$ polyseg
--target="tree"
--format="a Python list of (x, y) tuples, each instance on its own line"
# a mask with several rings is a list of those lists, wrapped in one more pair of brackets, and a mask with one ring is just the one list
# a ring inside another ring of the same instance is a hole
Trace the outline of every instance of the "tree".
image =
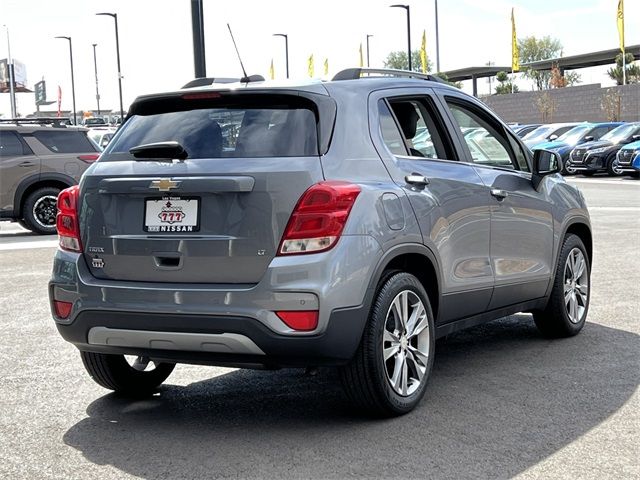
[(608, 89), (606, 93), (602, 96), (601, 107), (605, 114), (608, 121), (619, 121), (621, 117), (622, 104), (621, 103), (621, 97), (620, 93), (616, 91), (612, 88), (613, 89)]
[[(518, 39), (519, 59), (521, 64), (550, 59), (557, 58), (562, 55), (562, 45), (559, 40), (546, 36), (539, 40), (534, 36), (529, 36), (522, 39)], [(525, 77), (531, 79), (534, 83), (538, 90), (544, 90), (550, 87), (551, 71), (537, 71), (529, 68), (523, 71)]]
[[(387, 56), (383, 64), (385, 68), (404, 70), (408, 70), (408, 59), (406, 51), (392, 51)], [(420, 60), (420, 51), (415, 49), (412, 53), (412, 71), (418, 72), (422, 71)], [(450, 82), (446, 74), (442, 72), (432, 73), (435, 76), (458, 88), (462, 88), (461, 82)], [(427, 57), (427, 72), (431, 74), (433, 65), (430, 59)]]
[(576, 72), (566, 72), (562, 74), (557, 64), (555, 64), (551, 70), (550, 87), (557, 88), (562, 88), (567, 86), (571, 86), (575, 84), (580, 82), (580, 75)]
[[(409, 70), (407, 51), (392, 51), (387, 56), (384, 62), (384, 67), (386, 68), (404, 70)], [(420, 72), (422, 71), (420, 59), (420, 50), (413, 50), (411, 55), (412, 63), (412, 70), (416, 72)], [(427, 72), (431, 72), (433, 66), (431, 60), (427, 57)]]
[(557, 103), (551, 96), (548, 92), (544, 92), (536, 99), (535, 104), (537, 107), (541, 114), (541, 119), (542, 123), (548, 123), (552, 121), (553, 115), (557, 107)]
[(517, 93), (519, 90), (517, 86), (510, 81), (507, 72), (501, 71), (496, 74), (496, 80), (499, 82), (495, 89), (495, 94), (504, 94)]
[[(640, 67), (635, 63), (635, 59), (632, 53), (628, 53), (625, 55), (626, 67), (625, 71), (627, 83), (640, 83)], [(616, 81), (617, 85), (623, 85), (623, 62), (622, 53), (619, 53), (616, 57), (616, 66), (609, 69), (607, 73), (611, 79)]]

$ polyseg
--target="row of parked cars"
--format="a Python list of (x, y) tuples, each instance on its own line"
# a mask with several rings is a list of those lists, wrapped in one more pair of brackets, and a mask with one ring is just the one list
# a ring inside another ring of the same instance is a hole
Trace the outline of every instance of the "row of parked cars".
[(569, 175), (578, 173), (588, 176), (601, 172), (605, 172), (612, 176), (630, 174), (634, 176), (640, 176), (640, 122), (615, 122), (593, 123), (584, 122), (582, 123), (560, 123), (546, 124), (510, 125), (515, 133), (522, 138), (525, 144), (533, 151), (542, 149), (556, 151), (561, 155), (563, 164), (562, 174)]

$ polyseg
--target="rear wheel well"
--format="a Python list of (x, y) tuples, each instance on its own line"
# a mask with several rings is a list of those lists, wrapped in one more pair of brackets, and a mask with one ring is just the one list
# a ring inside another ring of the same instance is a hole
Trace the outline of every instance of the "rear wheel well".
[(568, 227), (566, 232), (565, 237), (570, 234), (574, 234), (578, 236), (582, 241), (586, 248), (589, 259), (589, 264), (593, 263), (592, 262), (592, 248), (593, 248), (591, 231), (587, 225), (582, 223), (574, 223)]
[(70, 185), (62, 181), (56, 180), (47, 180), (43, 181), (39, 181), (34, 183), (25, 189), (21, 196), (19, 200), (19, 208), (16, 214), (20, 217), (22, 217), (22, 213), (25, 201), (29, 196), (30, 194), (39, 189), (49, 187), (58, 188), (61, 190), (69, 187)]
[(397, 256), (390, 261), (385, 268), (381, 276), (380, 283), (384, 282), (391, 273), (400, 271), (409, 273), (415, 276), (421, 283), (425, 289), (429, 298), (434, 316), (434, 318), (438, 318), (439, 297), (439, 292), (438, 277), (434, 265), (428, 257), (417, 253), (408, 253)]

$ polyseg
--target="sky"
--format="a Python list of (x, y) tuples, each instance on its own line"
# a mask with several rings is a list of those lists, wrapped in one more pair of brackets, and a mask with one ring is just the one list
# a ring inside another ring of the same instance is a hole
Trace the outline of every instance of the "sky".
[[(53, 38), (59, 35), (72, 37), (73, 46), (76, 105), (78, 110), (96, 108), (96, 87), (92, 44), (96, 43), (97, 66), (101, 109), (119, 110), (114, 23), (112, 17), (94, 16), (99, 12), (118, 13), (124, 109), (139, 95), (177, 89), (194, 77), (190, 0), (2, 0), (0, 9), (0, 45), (0, 58), (7, 58), (7, 28), (13, 58), (25, 64), (28, 88), (45, 78), (49, 100), (56, 100), (58, 84), (62, 89), (62, 110), (71, 110), (71, 82), (68, 41)], [(272, 58), (277, 78), (285, 78), (284, 40), (272, 33), (289, 34), (290, 77), (307, 78), (307, 57), (314, 55), (316, 76), (322, 76), (324, 59), (328, 58), (330, 76), (343, 68), (358, 66), (360, 44), (366, 45), (366, 35), (370, 33), (370, 59), (372, 67), (381, 67), (389, 51), (406, 50), (406, 15), (403, 9), (388, 7), (395, 2), (376, 0), (325, 0), (312, 2), (300, 0), (204, 0), (205, 51), (208, 76), (241, 76), (241, 71), (226, 25), (230, 23), (248, 74), (261, 74), (267, 78)], [(619, 47), (616, 20), (617, 0), (438, 0), (440, 66), (442, 71), (487, 64), (511, 65), (511, 7), (515, 9), (517, 37), (550, 35), (560, 40), (565, 56)], [(427, 33), (427, 55), (435, 65), (436, 53), (434, 0), (408, 1), (411, 8), (411, 40), (413, 49), (419, 48), (423, 30)], [(626, 0), (626, 45), (640, 45), (640, 0)], [(581, 70), (582, 83), (613, 84), (601, 67)], [(35, 111), (34, 93), (17, 94), (18, 112), (24, 116)], [(0, 94), (0, 113), (10, 117), (9, 94)], [(490, 93), (486, 80), (479, 80), (479, 94)], [(531, 90), (531, 81), (518, 79), (520, 90)], [(471, 91), (470, 83), (465, 81), (464, 90)], [(42, 109), (56, 109), (55, 104)]]

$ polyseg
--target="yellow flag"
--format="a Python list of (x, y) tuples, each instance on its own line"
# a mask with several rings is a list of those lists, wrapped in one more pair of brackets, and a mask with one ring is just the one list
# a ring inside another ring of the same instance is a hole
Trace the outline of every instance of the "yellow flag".
[(422, 39), (420, 51), (420, 59), (421, 63), (422, 73), (427, 73), (427, 65), (428, 67), (426, 48), (426, 32), (424, 29)]
[(624, 25), (624, 0), (619, 0), (617, 10), (617, 25), (619, 36), (620, 48), (624, 56), (625, 50)]
[(275, 76), (274, 68), (273, 59), (271, 59), (271, 62), (269, 71), (270, 79), (273, 80), (274, 80)]
[(511, 16), (512, 30), (512, 71), (515, 72), (519, 71), (519, 51), (517, 41), (514, 12), (514, 9), (512, 8)]
[(309, 77), (313, 78), (314, 76), (314, 60), (313, 55), (312, 53), (308, 59), (308, 71)]
[(361, 67), (361, 69), (364, 65), (363, 56), (363, 52), (362, 43), (360, 43), (359, 52), (359, 67)]
[(329, 67), (328, 58), (325, 58), (324, 63), (324, 75), (327, 76), (329, 75)]

